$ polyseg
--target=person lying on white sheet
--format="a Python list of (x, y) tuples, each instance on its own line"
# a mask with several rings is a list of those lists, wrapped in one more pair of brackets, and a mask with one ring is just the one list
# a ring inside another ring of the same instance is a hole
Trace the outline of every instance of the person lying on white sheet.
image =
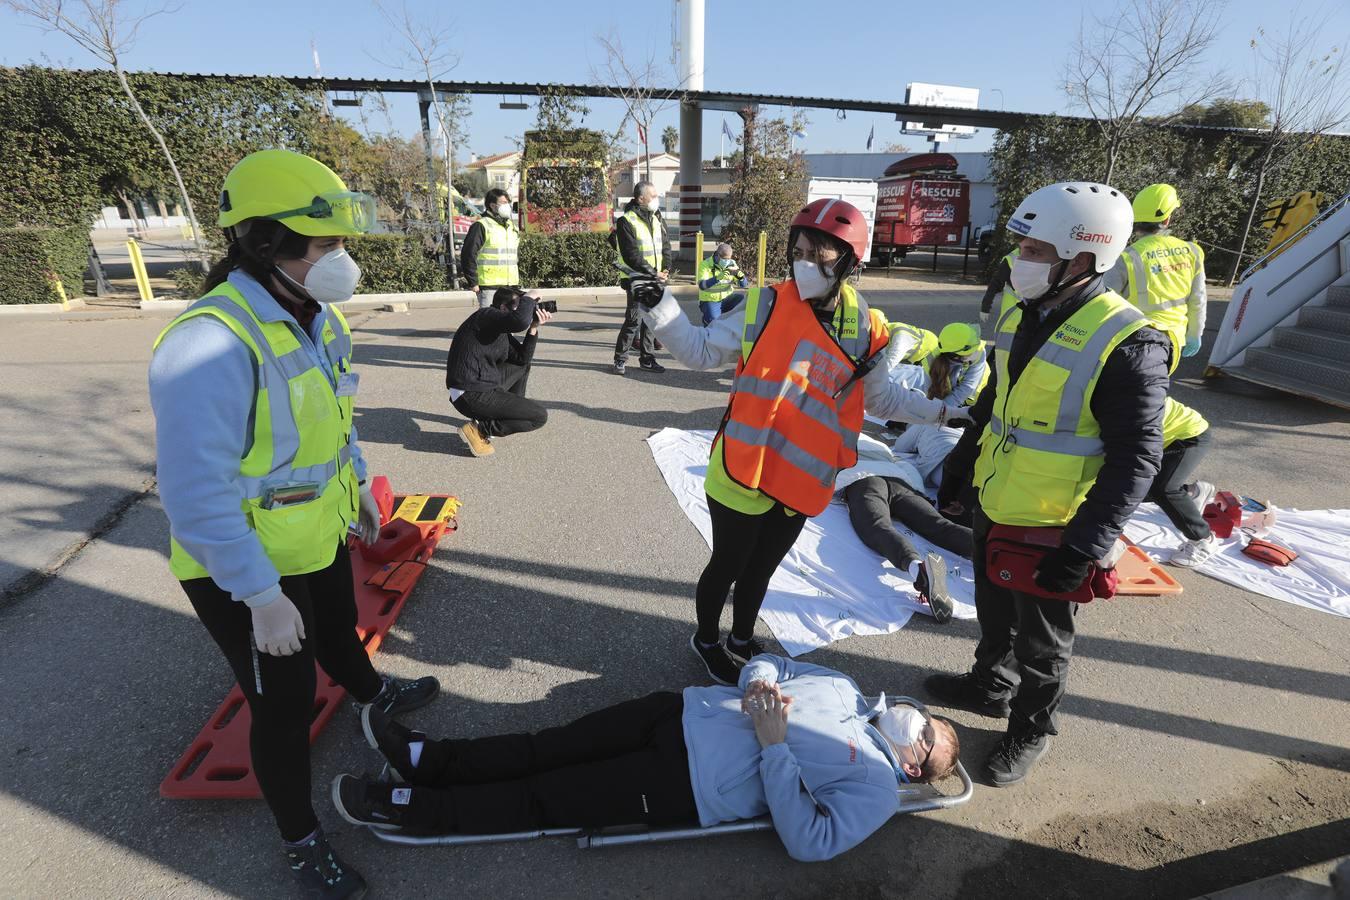
[(586, 715), (570, 724), (533, 733), (471, 739), (432, 740), (391, 720), (371, 705), (362, 719), (368, 741), (383, 754), (402, 781), (396, 784), (340, 774), (331, 791), (339, 813), (353, 824), (426, 833), (496, 834), (573, 827), (712, 825), (769, 815), (789, 855), (804, 862), (830, 859), (862, 842), (899, 810), (899, 785), (945, 778), (956, 768), (960, 743), (950, 723), (904, 703), (889, 707), (884, 696), (866, 698), (849, 677), (827, 668), (764, 654), (744, 665), (738, 686), (687, 687), (682, 693), (656, 693)]

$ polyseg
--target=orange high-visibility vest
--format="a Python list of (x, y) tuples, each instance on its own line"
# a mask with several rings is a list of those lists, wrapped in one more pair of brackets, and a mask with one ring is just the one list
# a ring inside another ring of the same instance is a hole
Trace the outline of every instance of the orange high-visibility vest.
[(852, 379), (859, 365), (885, 348), (890, 332), (852, 287), (845, 285), (839, 301), (841, 309), (837, 336), (832, 337), (817, 318), (811, 305), (800, 299), (795, 282), (789, 281), (750, 293), (746, 305), (742, 355), (737, 366), (731, 398), (718, 439), (722, 441), (726, 473), (738, 484), (758, 491), (797, 512), (813, 517), (824, 510), (832, 497), (838, 472), (857, 463), (857, 442), (865, 414), (862, 378)]

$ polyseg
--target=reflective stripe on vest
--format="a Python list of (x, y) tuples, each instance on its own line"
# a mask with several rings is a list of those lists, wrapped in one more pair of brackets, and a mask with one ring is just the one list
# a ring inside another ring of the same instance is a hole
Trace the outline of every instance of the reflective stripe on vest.
[[(660, 226), (660, 221), (656, 214), (652, 214), (653, 228), (648, 227), (636, 210), (630, 210), (622, 217), (629, 222), (638, 241), (640, 254), (645, 262), (659, 272), (662, 268), (662, 248), (656, 236), (657, 232), (664, 234), (664, 228)], [(615, 264), (618, 269), (626, 274), (638, 274), (636, 270), (628, 266), (623, 259), (621, 248), (616, 253)]]
[(892, 336), (897, 332), (903, 332), (913, 337), (915, 341), (914, 347), (902, 358), (900, 362), (916, 364), (922, 363), (926, 359), (936, 350), (939, 342), (938, 336), (931, 331), (901, 322), (892, 322), (888, 324), (888, 329)]
[(863, 394), (860, 381), (851, 379), (859, 363), (886, 347), (888, 331), (851, 287), (844, 287), (837, 318), (839, 337), (833, 340), (816, 317), (813, 307), (799, 298), (795, 284), (786, 282), (772, 288), (752, 289), (747, 296), (742, 357), (738, 364), (725, 423), (720, 435), (727, 474), (740, 485), (760, 491), (795, 511), (814, 516), (828, 505), (839, 469), (856, 464), (858, 434), (862, 426)]
[(981, 451), (975, 475), (983, 507), (993, 522), (1012, 525), (1065, 525), (1095, 480), (1104, 454), (1099, 425), (1091, 414), (1091, 397), (1105, 360), (1119, 344), (1148, 323), (1144, 315), (1118, 296), (1109, 292), (1092, 299), (1072, 315), (1038, 350), (1010, 389), (1008, 363), (1014, 335), (1021, 320), (1021, 308), (1013, 308), (999, 321), (996, 348), (997, 392), (988, 429), (981, 437)]
[(486, 215), (478, 220), (484, 229), (484, 242), (476, 257), (478, 281), (479, 285), (519, 285), (518, 258), (519, 233), (514, 224), (509, 222), (505, 225)]
[[(243, 499), (242, 509), (280, 575), (301, 574), (327, 567), (357, 512), (357, 487), (351, 463), (352, 397), (337, 397), (333, 381), (314, 361), (286, 321), (264, 322), (256, 317), (244, 296), (227, 282), (191, 306), (164, 329), (155, 342), (155, 347), (180, 323), (201, 316), (211, 316), (226, 325), (249, 349), (255, 365), (255, 393), (241, 465), (234, 481)], [(339, 310), (325, 304), (320, 327), (323, 350), (336, 378), (349, 371), (352, 346), (350, 329)], [(267, 489), (312, 482), (319, 486), (319, 495), (310, 501), (268, 510), (262, 507)], [(210, 576), (175, 539), (171, 548), (170, 569), (181, 580)]]
[(1179, 440), (1187, 440), (1197, 437), (1208, 429), (1209, 423), (1199, 412), (1178, 402), (1170, 396), (1166, 398), (1162, 427), (1164, 448)]
[[(735, 280), (726, 269), (717, 267), (714, 259), (707, 259), (700, 262), (696, 275), (696, 282), (700, 284), (698, 298), (699, 302), (718, 302), (727, 298), (730, 293), (735, 289)], [(701, 287), (702, 282), (714, 277), (718, 279), (718, 283), (708, 290)]]

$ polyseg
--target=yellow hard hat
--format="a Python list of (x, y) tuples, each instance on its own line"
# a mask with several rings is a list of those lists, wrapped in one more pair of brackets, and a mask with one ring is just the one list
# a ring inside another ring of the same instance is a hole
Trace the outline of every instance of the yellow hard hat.
[(1135, 197), (1132, 204), (1135, 222), (1165, 222), (1175, 210), (1180, 207), (1181, 203), (1176, 189), (1172, 185), (1159, 183), (1151, 185), (1141, 190)]
[(958, 322), (948, 324), (941, 329), (938, 339), (938, 352), (945, 354), (952, 354), (962, 356), (969, 354), (981, 343), (979, 330), (974, 325)]
[(238, 162), (227, 175), (221, 193), (218, 226), (232, 227), (252, 218), (267, 218), (279, 221), (296, 233), (312, 237), (351, 236), (367, 233), (375, 223), (375, 198), (363, 193), (349, 191), (340, 177), (320, 161), (293, 151), (275, 149), (253, 152)]

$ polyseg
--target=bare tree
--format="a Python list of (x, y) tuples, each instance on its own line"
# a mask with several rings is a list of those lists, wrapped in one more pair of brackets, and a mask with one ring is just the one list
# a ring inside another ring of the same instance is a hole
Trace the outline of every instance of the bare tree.
[(1187, 106), (1217, 96), (1227, 86), (1224, 78), (1202, 72), (1202, 59), (1217, 37), (1227, 0), (1123, 0), (1112, 14), (1081, 22), (1075, 46), (1064, 71), (1065, 90), (1071, 101), (1086, 111), (1102, 135), (1106, 148), (1103, 182), (1110, 183), (1122, 145), (1133, 130), (1147, 119), (1165, 119)]
[(81, 0), (74, 2), (59, 0), (0, 0), (2, 4), (21, 16), (31, 19), (44, 31), (54, 31), (66, 36), (113, 70), (134, 111), (161, 149), (171, 171), (191, 227), (199, 263), (204, 271), (209, 267), (209, 256), (191, 199), (173, 156), (162, 134), (140, 104), (127, 78), (121, 62), (122, 57), (133, 45), (140, 27), (148, 20), (158, 15), (175, 13), (180, 7), (167, 4), (144, 8), (139, 14), (124, 13), (122, 0)]
[(1242, 258), (1252, 225), (1259, 211), (1268, 174), (1321, 135), (1343, 127), (1350, 119), (1350, 86), (1344, 82), (1344, 44), (1327, 47), (1319, 38), (1328, 25), (1328, 16), (1315, 19), (1305, 18), (1290, 22), (1288, 31), (1272, 35), (1262, 28), (1251, 42), (1254, 63), (1252, 81), (1253, 99), (1264, 104), (1269, 111), (1268, 124), (1262, 131), (1256, 162), (1255, 184), (1228, 282), (1232, 285), (1242, 268)]
[[(419, 21), (411, 13), (405, 0), (395, 7), (391, 0), (373, 0), (375, 7), (394, 30), (402, 43), (395, 62), (385, 64), (413, 73), (426, 81), (430, 107), (434, 113), (444, 148), (445, 222), (448, 238), (447, 265), (452, 285), (455, 277), (455, 254), (453, 242), (454, 205), (451, 191), (454, 177), (454, 149), (457, 137), (461, 137), (461, 123), (468, 114), (468, 99), (460, 95), (447, 102), (437, 91), (435, 83), (458, 65), (461, 56), (454, 49), (454, 35), (449, 27), (433, 21)], [(435, 222), (436, 180), (433, 175), (428, 186), (429, 220)], [(432, 148), (428, 140), (428, 155)]]
[(657, 62), (654, 50), (639, 61), (627, 55), (619, 38), (612, 34), (595, 38), (605, 54), (605, 62), (599, 66), (592, 66), (591, 74), (594, 81), (607, 88), (610, 95), (625, 103), (626, 115), (618, 128), (619, 133), (630, 119), (637, 125), (643, 148), (644, 180), (651, 181), (650, 160), (651, 129), (654, 121), (661, 112), (680, 101), (681, 95), (660, 82), (665, 78), (674, 79), (673, 73)]

